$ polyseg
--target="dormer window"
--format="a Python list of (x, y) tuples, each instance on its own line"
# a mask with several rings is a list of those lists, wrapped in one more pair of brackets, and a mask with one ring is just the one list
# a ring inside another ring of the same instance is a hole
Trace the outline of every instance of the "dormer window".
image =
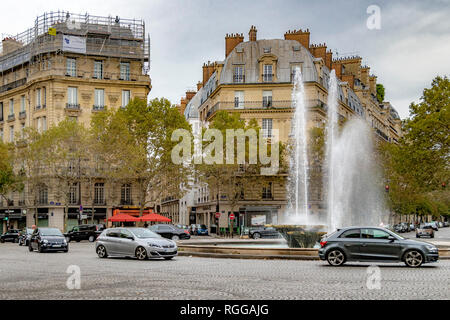
[(271, 48), (269, 47), (265, 47), (263, 50), (264, 53), (270, 53), (271, 52)]
[(244, 67), (242, 66), (235, 66), (234, 69), (233, 82), (236, 83), (241, 83), (245, 82), (244, 69)]
[(273, 66), (270, 64), (265, 64), (263, 67), (263, 82), (272, 82), (273, 80)]

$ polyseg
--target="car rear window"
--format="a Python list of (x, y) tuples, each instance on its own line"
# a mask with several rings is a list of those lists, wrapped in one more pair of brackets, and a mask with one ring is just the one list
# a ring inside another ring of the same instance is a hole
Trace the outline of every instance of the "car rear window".
[(342, 233), (339, 237), (340, 238), (359, 238), (361, 237), (360, 233), (360, 229), (350, 229), (352, 230), (347, 230)]

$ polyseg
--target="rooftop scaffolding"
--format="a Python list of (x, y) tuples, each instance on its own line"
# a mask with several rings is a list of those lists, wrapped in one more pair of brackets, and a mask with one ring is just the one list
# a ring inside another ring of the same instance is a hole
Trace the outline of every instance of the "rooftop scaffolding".
[[(86, 55), (96, 55), (112, 57), (142, 60), (143, 64), (150, 61), (150, 37), (145, 35), (145, 24), (144, 20), (114, 18), (110, 16), (107, 17), (77, 14), (62, 11), (45, 13), (36, 18), (34, 27), (16, 35), (4, 37), (0, 49), (0, 73), (30, 61), (33, 57), (41, 54), (53, 52), (63, 53), (63, 35), (77, 36), (86, 39)], [(49, 34), (49, 28), (54, 28), (56, 32), (56, 37)], [(147, 72), (150, 67), (147, 63)]]

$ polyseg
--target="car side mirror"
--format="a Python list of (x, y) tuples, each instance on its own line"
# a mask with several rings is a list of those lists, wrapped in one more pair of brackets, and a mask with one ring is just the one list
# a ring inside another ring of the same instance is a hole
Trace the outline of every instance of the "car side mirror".
[(128, 236), (127, 239), (134, 241), (135, 240), (133, 236)]
[(388, 240), (393, 241), (397, 239), (393, 236), (390, 236), (389, 235)]

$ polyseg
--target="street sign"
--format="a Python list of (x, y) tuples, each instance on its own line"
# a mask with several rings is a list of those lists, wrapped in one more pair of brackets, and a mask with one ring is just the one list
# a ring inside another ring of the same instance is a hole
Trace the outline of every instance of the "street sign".
[(234, 220), (235, 218), (234, 212), (233, 214), (232, 212), (229, 216), (230, 221), (231, 220)]
[(219, 219), (221, 214), (219, 213), (221, 212), (216, 212), (215, 215), (216, 218)]

